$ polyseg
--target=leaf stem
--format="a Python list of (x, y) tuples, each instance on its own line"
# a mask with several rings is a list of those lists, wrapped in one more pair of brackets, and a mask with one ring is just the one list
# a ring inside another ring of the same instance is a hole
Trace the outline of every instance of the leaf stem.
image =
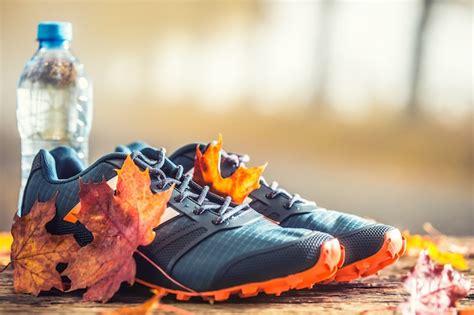
[(9, 262), (8, 263), (8, 264), (2, 267), (2, 270), (1, 268), (0, 273), (4, 272), (12, 263), (11, 261)]

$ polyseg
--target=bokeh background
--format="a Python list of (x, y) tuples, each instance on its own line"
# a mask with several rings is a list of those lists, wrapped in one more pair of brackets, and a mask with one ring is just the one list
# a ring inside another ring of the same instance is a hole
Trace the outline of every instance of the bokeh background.
[(249, 154), (253, 165), (269, 162), (265, 178), (279, 181), (280, 185), (328, 208), (342, 210), (420, 232), (424, 222), (429, 222), (444, 233), (458, 235), (474, 235), (473, 174), (473, 1), (398, 0), (386, 1), (102, 1), (44, 1), (0, 0), (0, 136), (0, 229), (8, 229), (16, 207), (20, 175), (20, 145), (15, 116), (17, 81), (24, 65), (36, 49), (36, 24), (42, 20), (67, 20), (74, 24), (73, 50), (84, 64), (94, 83), (94, 119), (90, 141), (92, 160), (112, 150), (116, 144), (141, 139), (171, 152), (183, 144), (196, 141), (210, 141), (222, 132), (227, 150)]

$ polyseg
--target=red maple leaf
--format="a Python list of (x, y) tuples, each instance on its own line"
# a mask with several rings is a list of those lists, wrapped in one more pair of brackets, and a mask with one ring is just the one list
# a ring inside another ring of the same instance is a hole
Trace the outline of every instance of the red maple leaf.
[(71, 290), (82, 288), (88, 288), (83, 297), (85, 301), (108, 301), (119, 288), (122, 282), (133, 284), (136, 271), (136, 267), (133, 255), (138, 246), (148, 245), (154, 238), (153, 228), (158, 225), (162, 214), (172, 193), (172, 188), (163, 192), (153, 193), (150, 189), (150, 178), (148, 170), (141, 171), (128, 156), (118, 174), (116, 194), (105, 181), (98, 183), (81, 183), (80, 192), (80, 210), (76, 215), (79, 220), (93, 235), (93, 241), (79, 250), (63, 274), (69, 277), (71, 281)]

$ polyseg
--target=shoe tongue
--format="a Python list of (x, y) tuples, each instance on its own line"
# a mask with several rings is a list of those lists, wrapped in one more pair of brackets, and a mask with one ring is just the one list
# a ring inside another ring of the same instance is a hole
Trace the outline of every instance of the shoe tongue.
[(240, 161), (236, 158), (232, 157), (234, 156), (229, 155), (222, 150), (220, 166), (221, 170), (221, 176), (225, 178), (231, 176), (238, 168), (240, 164)]
[[(194, 163), (196, 154), (196, 149), (198, 146), (203, 154), (207, 149), (209, 144), (199, 144), (195, 143), (193, 144), (189, 144), (179, 149), (173, 154), (170, 157), (171, 160), (184, 167), (185, 172), (187, 172), (194, 167)], [(227, 154), (224, 150), (221, 150), (222, 154), (221, 153), (220, 165), (221, 175), (224, 177), (228, 177), (232, 175), (237, 169), (239, 165), (239, 161), (231, 155)]]

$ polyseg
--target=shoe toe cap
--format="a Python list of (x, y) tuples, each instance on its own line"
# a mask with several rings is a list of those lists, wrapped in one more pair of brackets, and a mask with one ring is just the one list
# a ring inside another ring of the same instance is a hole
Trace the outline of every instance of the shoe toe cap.
[(385, 240), (385, 236), (389, 231), (396, 230), (394, 227), (382, 224), (373, 224), (371, 225), (357, 230), (357, 231), (338, 236), (339, 240), (345, 249), (345, 257), (344, 266), (369, 257), (376, 254), (382, 247)]

